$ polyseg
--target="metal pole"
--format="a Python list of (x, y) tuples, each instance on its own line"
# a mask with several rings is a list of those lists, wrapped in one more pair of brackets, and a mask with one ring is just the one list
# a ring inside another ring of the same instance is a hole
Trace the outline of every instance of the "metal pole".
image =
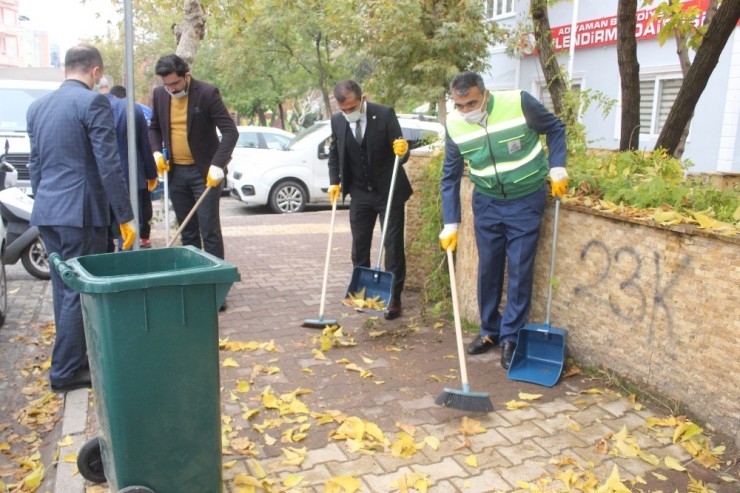
[(577, 28), (577, 21), (579, 5), (579, 0), (573, 0), (573, 6), (572, 19), (570, 33), (569, 58), (568, 65), (569, 87), (572, 87), (573, 76), (574, 54), (575, 52)]
[(134, 251), (139, 249), (139, 226), (140, 222), (138, 186), (137, 156), (135, 110), (135, 97), (133, 51), (133, 25), (132, 0), (124, 0), (125, 49), (125, 64), (127, 95), (127, 129), (129, 188), (131, 205), (134, 213), (134, 217), (136, 236), (133, 246)]

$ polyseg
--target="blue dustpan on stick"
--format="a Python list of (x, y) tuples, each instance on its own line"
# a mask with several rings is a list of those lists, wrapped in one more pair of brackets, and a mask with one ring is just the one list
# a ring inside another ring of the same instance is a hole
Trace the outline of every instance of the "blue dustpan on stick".
[(562, 373), (566, 356), (566, 329), (551, 327), (550, 322), (550, 314), (552, 295), (552, 283), (554, 270), (560, 200), (556, 197), (555, 205), (550, 273), (548, 288), (546, 316), (545, 324), (529, 324), (521, 328), (518, 333), (517, 343), (508, 372), (508, 379), (524, 381), (549, 387), (554, 386), (558, 381)]
[(390, 213), (399, 164), (400, 158), (396, 156), (382, 228), (379, 251), (376, 265), (374, 269), (367, 267), (355, 266), (345, 296), (347, 298), (363, 291), (364, 288), (365, 299), (377, 298), (385, 307), (390, 307), (392, 301), (394, 282), (394, 274), (391, 272), (381, 271), (380, 267), (384, 249), (384, 245)]

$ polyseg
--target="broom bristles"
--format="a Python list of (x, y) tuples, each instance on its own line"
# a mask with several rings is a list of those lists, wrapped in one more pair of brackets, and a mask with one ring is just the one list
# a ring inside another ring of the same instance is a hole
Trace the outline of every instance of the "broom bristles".
[(436, 399), (435, 403), (440, 406), (447, 407), (464, 411), (485, 413), (492, 412), (494, 409), (488, 393), (482, 392), (467, 392), (463, 390), (445, 388), (443, 393)]

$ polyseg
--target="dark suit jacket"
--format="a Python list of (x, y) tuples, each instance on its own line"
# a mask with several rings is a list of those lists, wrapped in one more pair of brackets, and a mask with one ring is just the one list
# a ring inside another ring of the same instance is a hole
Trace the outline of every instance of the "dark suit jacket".
[(84, 83), (74, 80), (65, 80), (59, 89), (35, 101), (29, 108), (27, 114), (28, 131), (31, 144), (29, 170), (34, 200), (31, 221), (31, 225), (81, 227), (106, 227), (110, 225), (110, 210), (112, 209), (119, 224), (131, 221), (134, 217), (121, 168), (111, 107), (107, 97), (89, 89)]
[[(139, 106), (135, 105), (136, 162), (137, 166), (137, 190), (143, 190), (147, 188), (147, 179), (152, 179), (157, 177), (156, 165), (150, 147), (147, 122), (143, 112)], [(113, 111), (116, 131), (120, 162), (127, 185), (129, 181), (128, 142), (128, 111), (126, 99), (120, 99), (108, 94), (107, 95)]]
[[(214, 86), (191, 77), (188, 92), (187, 123), (187, 135), (189, 147), (197, 167), (206, 179), (210, 165), (226, 168), (238, 139), (238, 131), (234, 122), (223, 102), (218, 89)], [(171, 97), (161, 85), (153, 90), (153, 109), (149, 129), (149, 138), (152, 152), (162, 152), (163, 146), (171, 150), (170, 135), (170, 107)], [(216, 131), (217, 127), (223, 136), (220, 141)]]
[[(403, 137), (400, 125), (393, 108), (368, 102), (367, 107), (367, 123), (363, 138), (366, 145), (371, 178), (385, 196), (389, 192), (395, 158), (393, 151), (393, 141)], [(349, 173), (346, 152), (346, 138), (354, 139), (354, 135), (345, 117), (339, 112), (331, 117), (332, 139), (330, 146), (328, 163), (330, 184), (341, 184), (343, 197), (349, 193), (351, 185), (348, 181)], [(403, 167), (399, 166), (394, 194), (394, 200), (407, 201), (413, 191)], [(406, 163), (409, 156), (409, 152), (400, 160), (400, 164)]]

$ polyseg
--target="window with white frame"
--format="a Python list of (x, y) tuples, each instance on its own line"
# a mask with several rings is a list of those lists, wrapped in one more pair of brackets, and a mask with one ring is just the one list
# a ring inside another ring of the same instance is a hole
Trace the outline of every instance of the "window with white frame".
[(514, 0), (484, 0), (485, 14), (485, 18), (490, 19), (498, 18), (514, 14)]
[[(551, 95), (548, 89), (547, 90), (547, 86), (544, 82), (537, 85), (537, 94), (534, 94), (537, 98), (549, 111), (554, 112)], [(581, 87), (580, 81), (576, 82), (573, 82), (571, 89), (575, 91), (580, 91)]]
[(682, 79), (675, 75), (667, 75), (665, 76), (658, 76), (652, 79), (645, 79), (640, 81), (640, 133), (647, 135), (659, 135), (665, 123), (668, 114), (674, 102), (682, 84)]

